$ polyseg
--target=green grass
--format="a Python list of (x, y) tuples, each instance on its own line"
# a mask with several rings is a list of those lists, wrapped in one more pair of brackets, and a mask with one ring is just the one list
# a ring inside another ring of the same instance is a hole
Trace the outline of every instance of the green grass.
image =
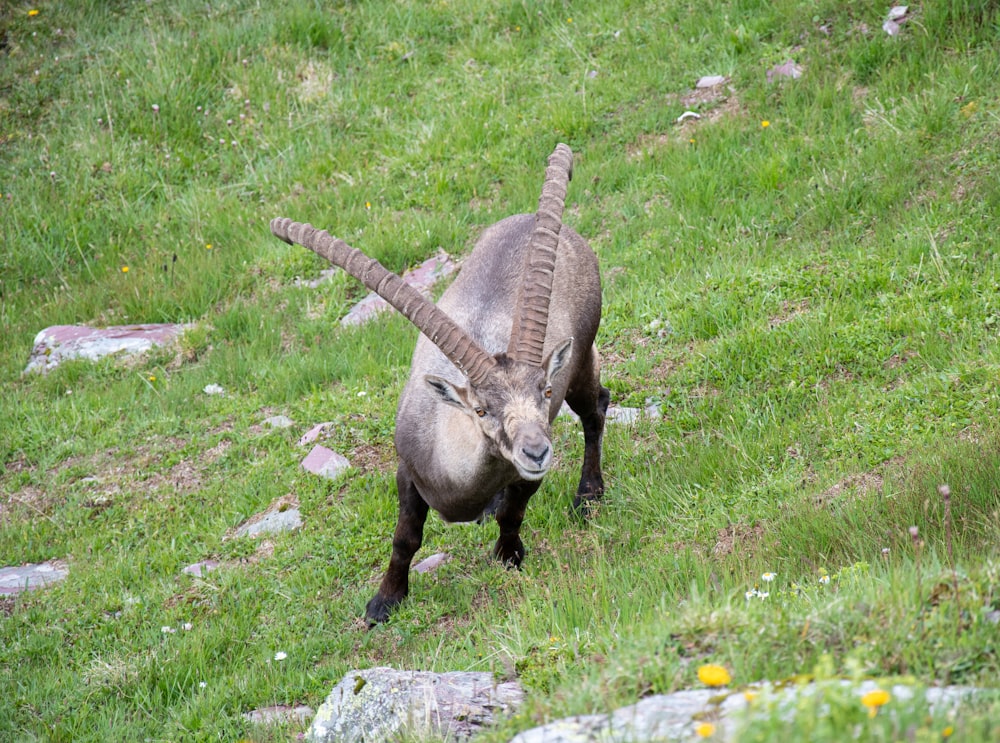
[[(695, 685), (698, 664), (723, 663), (738, 686), (808, 674), (996, 686), (1000, 669), (994, 613), (1000, 608), (1000, 251), (1000, 13), (988, 0), (915, 5), (898, 39), (879, 30), (887, 5), (870, 2), (560, 2), (555, 0), (406, 2), (53, 2), (0, 8), (0, 380), (0, 565), (63, 558), (72, 570), (65, 584), (0, 602), (0, 737), (18, 740), (282, 740), (294, 731), (252, 729), (240, 713), (266, 704), (318, 703), (348, 669), (380, 664), (435, 670), (481, 669), (519, 678), (531, 691), (528, 708), (485, 739), (499, 741), (537, 723)], [(566, 221), (592, 242), (604, 272), (603, 377), (618, 405), (660, 404), (662, 419), (609, 429), (605, 442), (607, 498), (587, 525), (567, 514), (583, 443), (576, 426), (560, 419), (554, 432), (562, 459), (528, 509), (524, 570), (511, 574), (486, 560), (497, 527), (447, 526), (431, 517), (420, 556), (446, 550), (455, 558), (433, 574), (414, 578), (411, 597), (385, 626), (368, 633), (359, 619), (387, 560), (395, 514), (392, 437), (395, 402), (407, 372), (415, 331), (397, 316), (345, 331), (337, 322), (363, 291), (342, 275), (312, 291), (293, 282), (325, 268), (316, 257), (271, 238), (266, 223), (277, 215), (312, 221), (402, 272), (441, 248), (460, 257), (486, 224), (536, 207), (545, 159), (559, 140), (577, 153)], [(758, 721), (745, 739), (837, 740), (858, 728), (864, 740), (935, 739), (950, 724), (957, 740), (1000, 740), (994, 700), (947, 719), (913, 707), (873, 719), (841, 699), (826, 717), (804, 709), (792, 723)], [(179, 350), (154, 352), (138, 362), (68, 363), (46, 376), (21, 376), (36, 332), (52, 324), (195, 322)], [(246, 518), (288, 494), (299, 499), (306, 526), (264, 548), (223, 537)], [(360, 465), (333, 485), (302, 472), (297, 437), (318, 421), (335, 421), (329, 444)], [(684, 101), (698, 77), (730, 75), (726, 99)], [(210, 557), (231, 564), (199, 581), (179, 573), (183, 566)], [(768, 83), (766, 70), (791, 58), (805, 69), (802, 79)], [(766, 570), (778, 574), (765, 601), (744, 599)], [(279, 412), (296, 420), (291, 430), (261, 429), (260, 421)], [(947, 482), (952, 494), (950, 538), (938, 485)], [(690, 107), (704, 118), (681, 127), (674, 120)], [(225, 398), (202, 394), (210, 382), (227, 388)]]

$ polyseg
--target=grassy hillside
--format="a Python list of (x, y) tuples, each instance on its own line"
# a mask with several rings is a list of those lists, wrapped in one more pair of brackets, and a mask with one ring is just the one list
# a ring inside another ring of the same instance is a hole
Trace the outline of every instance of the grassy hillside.
[[(725, 664), (738, 684), (805, 674), (913, 678), (917, 683), (997, 685), (1000, 594), (1000, 9), (990, 0), (914, 4), (897, 37), (881, 30), (889, 4), (839, 1), (507, 0), (320, 2), (46, 0), (0, 7), (0, 462), (0, 566), (60, 558), (72, 569), (65, 584), (0, 602), (0, 737), (18, 740), (285, 740), (293, 729), (253, 730), (240, 713), (277, 702), (317, 704), (347, 669), (382, 664), (434, 670), (483, 669), (519, 678), (532, 692), (528, 709), (493, 736), (498, 741), (539, 722), (694, 685), (700, 663)], [(266, 223), (277, 215), (313, 222), (402, 272), (440, 249), (461, 257), (486, 224), (536, 207), (546, 157), (560, 140), (577, 153), (565, 218), (597, 251), (604, 276), (603, 377), (617, 405), (659, 405), (662, 418), (609, 428), (605, 441), (607, 498), (587, 525), (567, 513), (583, 448), (578, 426), (560, 418), (553, 431), (561, 460), (527, 510), (524, 570), (511, 573), (486, 560), (497, 526), (449, 526), (432, 516), (419, 557), (446, 550), (454, 559), (413, 583), (411, 597), (387, 625), (367, 633), (360, 618), (388, 558), (395, 516), (393, 414), (417, 331), (392, 315), (361, 329), (341, 329), (338, 320), (363, 291), (343, 274), (313, 290), (295, 284), (325, 268), (319, 259), (270, 237)], [(52, 324), (196, 323), (179, 347), (132, 362), (68, 363), (46, 376), (21, 376), (36, 332)], [(959, 740), (1000, 740), (996, 702), (954, 718), (866, 717), (863, 709), (756, 730), (757, 738), (896, 739), (938, 740), (948, 724)], [(336, 421), (328, 442), (357, 466), (333, 485), (302, 472), (297, 437), (318, 421)], [(299, 501), (306, 526), (262, 544), (224, 538), (228, 531), (283, 496)], [(200, 580), (180, 573), (182, 566), (211, 557), (228, 565)], [(724, 87), (693, 91), (701, 75), (727, 75)], [(768, 71), (792, 59), (801, 78), (768, 77)], [(275, 432), (259, 424), (278, 412), (297, 424)], [(208, 383), (223, 385), (225, 397), (202, 394)], [(755, 585), (770, 596), (746, 601)]]

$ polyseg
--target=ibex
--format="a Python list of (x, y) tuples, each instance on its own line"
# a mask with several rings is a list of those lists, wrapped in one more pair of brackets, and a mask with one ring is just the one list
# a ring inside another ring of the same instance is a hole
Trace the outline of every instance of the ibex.
[(434, 508), (446, 521), (471, 521), (492, 510), (501, 530), (492, 554), (505, 565), (519, 567), (525, 552), (519, 533), (527, 504), (552, 464), (551, 424), (565, 399), (582, 423), (586, 450), (573, 509), (586, 512), (589, 502), (602, 496), (601, 448), (609, 391), (600, 385), (598, 352), (594, 344), (602, 310), (598, 260), (583, 238), (561, 222), (573, 153), (561, 143), (550, 157), (537, 215), (514, 215), (486, 229), (453, 282), (436, 305), (377, 262), (323, 231), (281, 217), (270, 222), (273, 234), (287, 242), (301, 244), (348, 272), (404, 315), (421, 331), (413, 356), (411, 373), (398, 403), (395, 436), (399, 513), (389, 565), (376, 595), (367, 603), (366, 616), (370, 624), (383, 622), (408, 593), (408, 573), (413, 556), (420, 547), (428, 508)]

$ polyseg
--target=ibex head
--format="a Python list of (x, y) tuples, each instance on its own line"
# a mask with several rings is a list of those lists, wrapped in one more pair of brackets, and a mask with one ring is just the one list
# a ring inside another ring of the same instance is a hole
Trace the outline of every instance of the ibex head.
[(572, 167), (572, 152), (561, 143), (550, 157), (523, 274), (525, 278), (516, 304), (507, 353), (491, 355), (433, 303), (378, 263), (325, 232), (281, 217), (271, 221), (271, 232), (287, 242), (301, 244), (349, 272), (408, 318), (468, 379), (469, 387), (460, 387), (439, 376), (428, 375), (425, 380), (446, 404), (455, 406), (467, 413), (499, 456), (511, 462), (524, 480), (540, 480), (548, 471), (552, 458), (549, 428), (549, 401), (553, 382), (568, 365), (572, 350), (572, 338), (563, 339), (551, 354), (543, 360), (550, 295), (565, 198)]
[(512, 463), (522, 479), (530, 481), (540, 480), (548, 471), (552, 462), (552, 447), (550, 439), (550, 401), (554, 382), (568, 367), (572, 349), (572, 337), (561, 343), (541, 366), (520, 362), (503, 353), (495, 357), (496, 364), (481, 382), (460, 388), (440, 376), (428, 375), (424, 379), (446, 404), (455, 406), (468, 415), (492, 449), (493, 454)]

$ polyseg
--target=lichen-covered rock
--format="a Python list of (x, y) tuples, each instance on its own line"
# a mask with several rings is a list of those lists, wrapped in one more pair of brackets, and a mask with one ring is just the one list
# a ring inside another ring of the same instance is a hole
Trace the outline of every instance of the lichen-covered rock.
[(173, 342), (190, 325), (172, 324), (144, 324), (140, 325), (114, 326), (99, 329), (85, 326), (53, 326), (40, 331), (35, 338), (32, 352), (25, 372), (46, 372), (58, 365), (63, 360), (76, 358), (94, 360), (117, 353), (131, 355), (145, 352), (154, 347)]
[(403, 671), (381, 667), (349, 672), (333, 690), (319, 709), (307, 734), (307, 740), (317, 743), (371, 743), (390, 740), (399, 735), (451, 740), (467, 738), (494, 722), (497, 715), (512, 713), (523, 701), (523, 691), (516, 682), (497, 683), (488, 672), (457, 672), (437, 673), (418, 671)]
[(52, 561), (42, 563), (0, 568), (0, 596), (15, 595), (24, 591), (37, 589), (65, 579), (69, 572), (64, 562), (60, 561)]

